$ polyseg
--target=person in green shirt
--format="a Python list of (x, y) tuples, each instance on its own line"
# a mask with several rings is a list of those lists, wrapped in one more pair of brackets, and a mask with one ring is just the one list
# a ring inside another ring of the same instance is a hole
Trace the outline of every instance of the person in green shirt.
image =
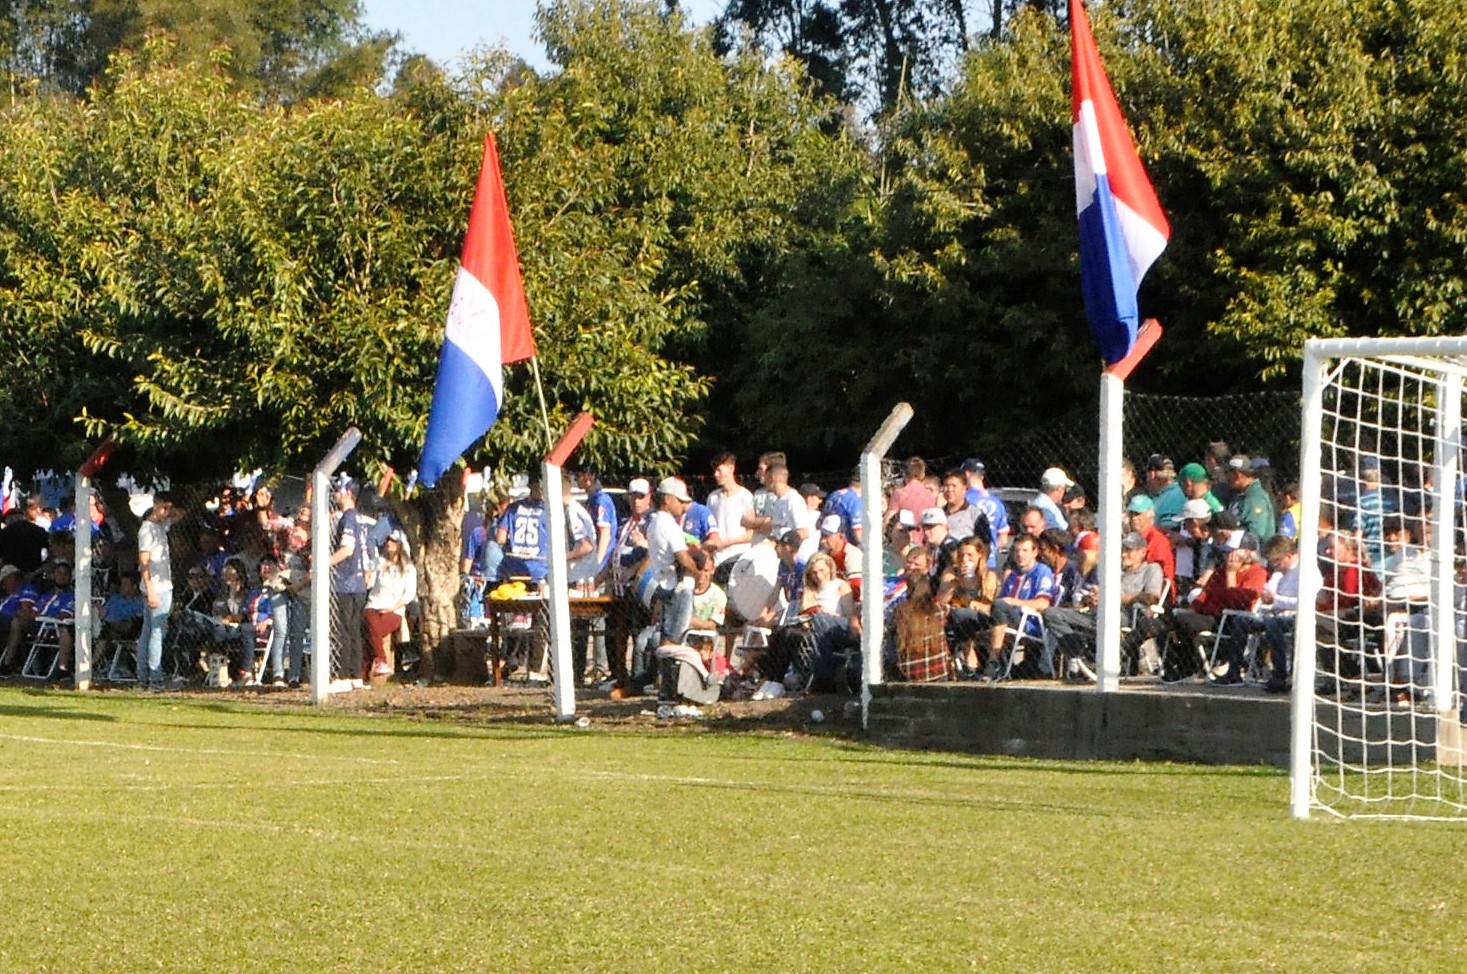
[(1211, 513), (1215, 514), (1223, 510), (1224, 506), (1211, 490), (1211, 480), (1203, 464), (1193, 462), (1184, 466), (1179, 473), (1179, 479), (1184, 496), (1189, 500), (1200, 499), (1206, 502)]
[(1273, 501), (1258, 479), (1252, 460), (1245, 455), (1234, 455), (1228, 462), (1228, 481), (1234, 495), (1227, 509), (1238, 517), (1243, 527), (1254, 534), (1265, 544), (1276, 533), (1277, 523)]

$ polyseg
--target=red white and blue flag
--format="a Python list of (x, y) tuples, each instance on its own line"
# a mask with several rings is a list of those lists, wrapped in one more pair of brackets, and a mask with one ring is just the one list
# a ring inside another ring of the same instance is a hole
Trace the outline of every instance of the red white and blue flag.
[(1080, 235), (1080, 258), (1083, 294), (1091, 331), (1108, 366), (1122, 360), (1135, 344), (1139, 322), (1137, 292), (1143, 275), (1164, 249), (1171, 230), (1141, 162), (1103, 66), (1081, 0), (1069, 0), (1074, 74), (1072, 93), (1076, 195)]
[(483, 159), (458, 273), (454, 285), (418, 476), (423, 485), (433, 487), (443, 472), (483, 436), (493, 423), (503, 403), (502, 365), (533, 358), (535, 349), (493, 133), (486, 138)]

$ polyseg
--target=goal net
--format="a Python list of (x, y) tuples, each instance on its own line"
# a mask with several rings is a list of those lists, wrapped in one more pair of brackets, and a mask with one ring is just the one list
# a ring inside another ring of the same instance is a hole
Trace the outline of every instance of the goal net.
[(1347, 817), (1467, 819), (1467, 770), (1462, 737), (1463, 586), (1459, 584), (1463, 542), (1462, 398), (1467, 366), (1467, 339), (1344, 339), (1306, 342), (1300, 476), (1300, 598), (1295, 635), (1291, 804), (1296, 817), (1318, 812)]

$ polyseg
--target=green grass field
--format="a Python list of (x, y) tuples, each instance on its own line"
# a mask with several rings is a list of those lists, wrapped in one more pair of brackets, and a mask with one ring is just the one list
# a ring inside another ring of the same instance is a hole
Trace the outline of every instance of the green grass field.
[(1463, 971), (1467, 830), (1447, 825), (1289, 821), (1286, 776), (1273, 770), (1044, 762), (880, 750), (832, 738), (678, 730), (609, 732), (528, 724), (487, 726), (117, 693), (87, 695), (0, 690), (0, 790), (4, 827), (0, 971), (110, 972), (691, 971)]

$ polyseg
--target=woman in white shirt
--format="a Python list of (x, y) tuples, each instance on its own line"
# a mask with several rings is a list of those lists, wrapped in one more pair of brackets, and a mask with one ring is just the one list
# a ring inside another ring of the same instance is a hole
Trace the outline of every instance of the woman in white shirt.
[(810, 689), (814, 692), (831, 692), (837, 688), (836, 658), (841, 651), (859, 645), (861, 631), (857, 607), (850, 585), (838, 576), (833, 559), (822, 551), (811, 558), (805, 570), (803, 590), (801, 594), (801, 614), (809, 618), (815, 653), (811, 663), (813, 671)]
[(369, 635), (372, 658), (369, 672), (362, 674), (365, 680), (373, 675), (382, 676), (392, 675), (393, 669), (387, 658), (387, 648), (402, 625), (405, 607), (416, 599), (416, 570), (405, 544), (405, 535), (395, 529), (384, 542), (373, 585), (369, 593), (363, 616)]

